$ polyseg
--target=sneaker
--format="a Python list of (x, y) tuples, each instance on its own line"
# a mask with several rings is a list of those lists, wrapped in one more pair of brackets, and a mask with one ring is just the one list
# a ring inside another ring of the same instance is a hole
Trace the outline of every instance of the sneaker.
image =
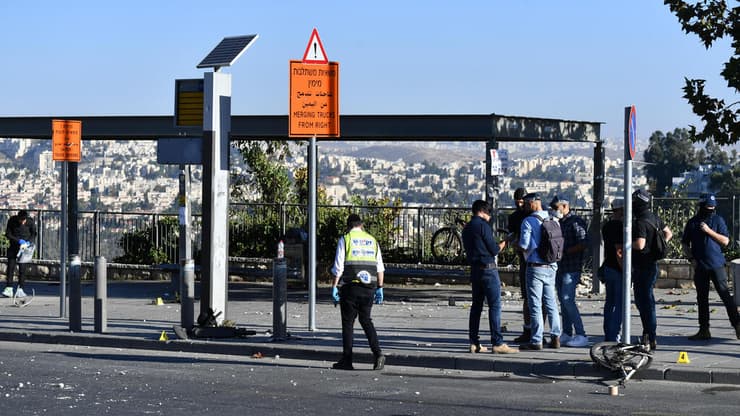
[(484, 346), (479, 344), (471, 344), (470, 347), (470, 352), (473, 353), (484, 353), (488, 351), (487, 347)]
[(333, 364), (332, 367), (333, 369), (344, 370), (354, 370), (354, 368), (351, 362), (348, 362), (344, 360), (339, 360), (338, 362)]
[(559, 336), (553, 336), (551, 337), (551, 341), (548, 345), (549, 348), (558, 349), (559, 349), (561, 345), (560, 338)]
[(7, 287), (3, 290), (2, 294), (3, 296), (8, 297), (13, 297), (13, 291), (12, 287)]
[(560, 340), (563, 345), (568, 345), (568, 344), (574, 337), (570, 335), (564, 333), (560, 335)]
[(521, 345), (520, 344), (519, 350), (541, 350), (543, 349), (543, 345), (541, 343), (539, 344), (526, 343)]
[(385, 357), (384, 355), (380, 355), (375, 358), (373, 369), (374, 370), (382, 370), (384, 367), (385, 361)]
[(504, 342), (504, 344), (493, 346), (492, 351), (495, 354), (507, 354), (518, 353), (519, 351), (518, 349), (510, 347), (506, 344)]
[(531, 332), (529, 329), (525, 329), (521, 335), (515, 338), (514, 338), (513, 342), (519, 344), (529, 343), (531, 339)]
[(710, 340), (711, 338), (711, 334), (709, 330), (710, 329), (700, 329), (697, 333), (693, 335), (688, 337), (688, 340), (695, 341)]
[(27, 296), (25, 292), (24, 292), (22, 288), (18, 288), (15, 295), (16, 298), (24, 298)]
[(573, 337), (568, 341), (563, 344), (567, 346), (570, 347), (585, 347), (589, 345), (588, 337), (584, 335), (576, 335)]

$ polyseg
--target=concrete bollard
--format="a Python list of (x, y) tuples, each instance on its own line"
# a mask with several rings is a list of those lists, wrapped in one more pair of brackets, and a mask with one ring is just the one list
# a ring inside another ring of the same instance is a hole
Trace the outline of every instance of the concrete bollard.
[(287, 263), (285, 258), (277, 258), (273, 260), (273, 340), (281, 340), (287, 338)]
[(181, 326), (188, 331), (194, 327), (194, 295), (195, 267), (193, 259), (186, 259), (181, 261), (182, 277), (180, 284), (181, 321)]
[(96, 256), (94, 266), (95, 284), (94, 321), (94, 331), (97, 333), (105, 333), (107, 330), (107, 263), (105, 257), (101, 256)]
[(82, 316), (81, 293), (81, 257), (77, 254), (71, 254), (69, 257), (69, 284), (70, 288), (69, 293), (69, 328), (71, 332), (80, 332), (82, 329)]

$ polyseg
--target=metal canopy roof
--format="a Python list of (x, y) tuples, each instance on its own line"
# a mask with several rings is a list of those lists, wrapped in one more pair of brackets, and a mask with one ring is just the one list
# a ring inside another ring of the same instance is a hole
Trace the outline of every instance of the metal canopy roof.
[[(319, 140), (370, 141), (487, 141), (493, 139), (500, 141), (585, 142), (600, 142), (600, 122), (593, 122), (510, 116), (489, 114), (483, 115), (341, 115), (341, 136), (337, 138), (318, 138)], [(197, 128), (174, 127), (173, 116), (130, 116), (0, 117), (0, 138), (51, 139), (51, 119), (70, 119), (82, 121), (82, 139), (87, 140), (152, 140), (160, 138), (185, 137), (201, 137), (202, 131)], [(233, 115), (231, 121), (231, 140), (253, 139), (258, 140), (297, 140), (288, 136), (288, 115), (263, 115), (241, 116)]]

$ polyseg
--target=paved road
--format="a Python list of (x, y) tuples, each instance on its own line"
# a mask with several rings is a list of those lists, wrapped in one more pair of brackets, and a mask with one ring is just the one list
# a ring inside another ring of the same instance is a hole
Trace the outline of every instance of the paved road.
[[(261, 354), (265, 356), (314, 360), (327, 363), (326, 368), (341, 355), (340, 311), (330, 303), (328, 287), (320, 288), (315, 331), (308, 331), (308, 304), (305, 290), (290, 290), (288, 301), (288, 329), (291, 339), (272, 343), (272, 290), (270, 284), (234, 283), (230, 285), (227, 318), (235, 321), (238, 327), (257, 331), (256, 335), (242, 339), (177, 341), (171, 328), (180, 322), (179, 304), (152, 305), (152, 301), (166, 292), (166, 284), (158, 282), (117, 282), (109, 284), (108, 327), (106, 334), (94, 334), (93, 329), (93, 284), (83, 285), (83, 332), (70, 334), (68, 320), (59, 318), (58, 286), (41, 283), (31, 283), (38, 293), (34, 303), (25, 308), (11, 307), (9, 299), (0, 299), (0, 340), (68, 344), (243, 355)], [(611, 376), (592, 367), (587, 348), (562, 348), (558, 350), (531, 351), (512, 355), (472, 355), (467, 352), (467, 326), (470, 298), (467, 286), (390, 286), (385, 291), (387, 302), (372, 309), (382, 345), (389, 357), (388, 364), (443, 369), (476, 370), (523, 375), (536, 374), (544, 375)], [(740, 340), (736, 339), (716, 294), (711, 297), (713, 339), (705, 342), (689, 342), (685, 337), (696, 331), (695, 293), (691, 290), (661, 289), (655, 291), (658, 301), (658, 345), (653, 366), (637, 376), (647, 379), (740, 385)], [(601, 340), (603, 298), (582, 296), (578, 300), (592, 343)], [(505, 339), (510, 340), (520, 332), (521, 308), (517, 287), (505, 291), (503, 321), (506, 327)], [(371, 357), (358, 325), (356, 341), (357, 368), (370, 368)], [(641, 328), (637, 313), (633, 310), (632, 332), (639, 333)], [(690, 364), (676, 364), (681, 351), (688, 353)], [(163, 330), (172, 341), (158, 342)], [(484, 314), (481, 328), (488, 328)], [(454, 306), (450, 306), (449, 298), (456, 300)]]

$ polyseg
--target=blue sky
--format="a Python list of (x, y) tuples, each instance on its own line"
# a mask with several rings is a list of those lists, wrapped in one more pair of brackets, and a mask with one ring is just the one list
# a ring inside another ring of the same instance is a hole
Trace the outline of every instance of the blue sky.
[(645, 140), (655, 130), (667, 131), (699, 122), (681, 96), (684, 76), (707, 79), (708, 90), (735, 102), (719, 74), (731, 52), (729, 39), (706, 51), (696, 36), (683, 34), (677, 21), (661, 0), (483, 1), (257, 1), (74, 1), (3, 0), (0, 4), (0, 77), (1, 83), (0, 116), (35, 115), (63, 116), (86, 115), (156, 115), (173, 114), (174, 79), (201, 77), (203, 72), (194, 67), (223, 37), (257, 33), (260, 37), (228, 72), (232, 74), (232, 114), (288, 114), (288, 60), (301, 58), (313, 28), (317, 27), (329, 60), (340, 62), (340, 110), (342, 114), (497, 114), (605, 122), (601, 136), (622, 139), (624, 106), (637, 105), (638, 138)]

